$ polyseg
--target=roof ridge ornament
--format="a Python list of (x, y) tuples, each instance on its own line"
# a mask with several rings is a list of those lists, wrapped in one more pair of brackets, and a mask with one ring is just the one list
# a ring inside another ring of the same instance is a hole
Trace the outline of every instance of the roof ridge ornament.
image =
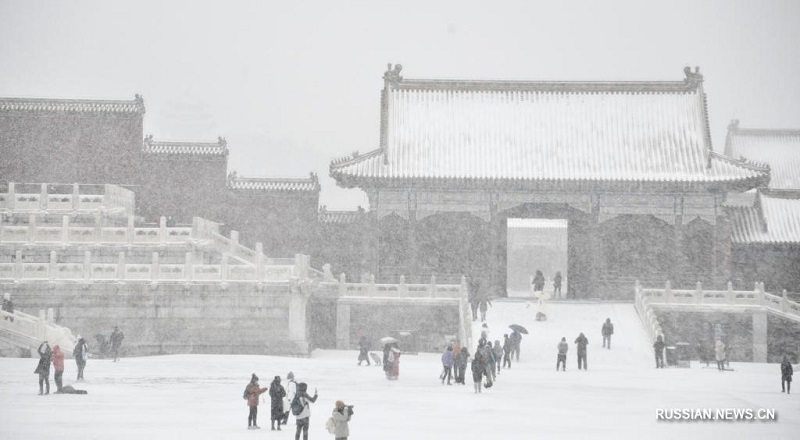
[(699, 71), (699, 66), (695, 66), (694, 73), (688, 65), (684, 69), (684, 73), (686, 76), (684, 83), (695, 87), (703, 82), (703, 75)]
[(728, 126), (728, 131), (738, 131), (739, 129), (739, 125), (740, 121), (737, 119), (732, 119)]
[(403, 78), (400, 74), (402, 70), (402, 64), (395, 64), (393, 68), (391, 63), (387, 63), (387, 71), (384, 73), (383, 78), (386, 85), (396, 85), (401, 82)]

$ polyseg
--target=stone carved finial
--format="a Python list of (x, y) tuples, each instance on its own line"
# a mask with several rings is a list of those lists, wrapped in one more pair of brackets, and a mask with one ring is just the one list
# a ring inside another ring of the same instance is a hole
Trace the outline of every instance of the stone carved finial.
[(703, 82), (703, 75), (699, 71), (699, 67), (695, 67), (694, 73), (688, 65), (684, 69), (684, 73), (687, 77), (683, 80), (687, 84), (695, 86)]
[(387, 66), (387, 71), (384, 73), (383, 78), (387, 84), (395, 84), (399, 83), (403, 79), (400, 73), (402, 69), (402, 64), (396, 64), (393, 69), (391, 62)]
[(237, 180), (237, 172), (234, 170), (233, 170), (229, 172), (227, 176), (227, 181), (229, 185), (230, 185)]
[(359, 157), (359, 151), (357, 150), (352, 153), (352, 158), (355, 159)]
[(315, 183), (319, 183), (318, 175), (314, 172), (310, 172), (309, 176), (310, 176), (311, 181)]
[(151, 145), (153, 141), (153, 135), (151, 134), (147, 134), (149, 135), (145, 136), (144, 141), (146, 144)]
[(218, 136), (218, 145), (221, 147), (226, 149), (227, 147), (227, 142), (225, 138), (221, 136)]
[(143, 100), (143, 96), (139, 94), (135, 94), (135, 100), (137, 103), (138, 104), (142, 105), (144, 104)]
[(728, 126), (728, 131), (735, 131), (739, 129), (739, 122), (741, 122), (737, 119), (732, 119)]

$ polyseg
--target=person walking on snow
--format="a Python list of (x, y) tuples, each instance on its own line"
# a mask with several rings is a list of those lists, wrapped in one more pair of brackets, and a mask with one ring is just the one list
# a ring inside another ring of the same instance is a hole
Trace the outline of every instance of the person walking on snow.
[(455, 359), (456, 383), (461, 383), (459, 384), (465, 385), (465, 375), (467, 366), (469, 361), (470, 353), (466, 347), (462, 347), (459, 352)]
[(503, 358), (502, 367), (505, 368), (511, 368), (511, 357), (513, 350), (513, 345), (510, 340), (508, 334), (504, 334), (503, 354)]
[(246, 388), (247, 402), (249, 408), (248, 421), (248, 429), (261, 429), (257, 424), (257, 414), (260, 395), (268, 391), (268, 388), (261, 388), (258, 382), (259, 378), (253, 373), (250, 381)]
[(65, 356), (58, 345), (54, 345), (52, 355), (52, 361), (54, 369), (54, 380), (57, 388), (56, 393), (62, 393), (63, 384), (64, 362)]
[(613, 335), (614, 331), (614, 327), (609, 318), (603, 324), (601, 332), (603, 337), (603, 347), (609, 349), (610, 349), (611, 339), (612, 334)]
[(519, 362), (520, 353), (521, 349), (521, 345), (522, 335), (516, 330), (514, 330), (509, 337), (509, 339), (512, 344), (513, 352), (512, 354), (515, 354), (515, 358), (516, 362)]
[(585, 371), (588, 370), (587, 351), (588, 340), (582, 332), (581, 332), (575, 342), (577, 346), (578, 370), (579, 368), (579, 371), (582, 367)]
[(299, 383), (298, 385), (296, 399), (298, 399), (303, 408), (302, 412), (296, 416), (296, 421), (297, 427), (295, 436), (295, 440), (299, 440), (301, 432), (303, 433), (303, 439), (308, 440), (308, 434), (310, 414), (310, 407), (308, 402), (315, 402), (318, 396), (316, 390), (314, 396), (312, 397), (307, 394), (307, 383)]
[(653, 345), (655, 356), (656, 368), (664, 368), (664, 352), (665, 344), (662, 335), (658, 334), (657, 339)]
[(84, 338), (80, 337), (78, 341), (73, 350), (73, 355), (76, 362), (78, 372), (77, 373), (77, 381), (84, 380), (84, 371), (88, 357), (88, 346)]
[(493, 349), (493, 353), (495, 361), (496, 367), (496, 374), (499, 374), (501, 369), (501, 363), (503, 359), (504, 351), (503, 347), (500, 344), (500, 340), (495, 340)]
[(718, 369), (721, 373), (726, 368), (724, 367), (726, 356), (725, 349), (725, 345), (720, 338), (715, 342), (715, 356), (717, 363)]
[(476, 350), (475, 355), (472, 362), (471, 368), (473, 377), (474, 389), (474, 393), (481, 393), (481, 381), (486, 368), (486, 363), (483, 352), (482, 347), (479, 346)]
[[(49, 376), (52, 353), (52, 351), (47, 341), (43, 341), (40, 345), (37, 350), (40, 356), (40, 359), (34, 373), (39, 375), (39, 395), (49, 394), (50, 390)], [(46, 392), (43, 393), (43, 387), (46, 383)]]
[(787, 392), (787, 394), (790, 394), (790, 390), (793, 372), (793, 368), (786, 355), (784, 355), (781, 365), (781, 376), (782, 392)]
[(562, 371), (565, 371), (566, 361), (566, 357), (568, 349), (568, 344), (563, 336), (557, 347), (558, 349), (557, 361), (557, 365), (556, 370), (559, 371), (559, 365), (561, 365)]
[(371, 365), (369, 358), (369, 351), (370, 347), (368, 342), (365, 336), (362, 336), (359, 341), (358, 345), (359, 351), (358, 362), (358, 366), (361, 366), (362, 361), (366, 361), (367, 366)]
[(271, 400), (271, 430), (276, 430), (275, 424), (277, 421), (277, 430), (281, 430), (280, 425), (284, 417), (283, 400), (286, 395), (285, 388), (280, 384), (281, 380), (280, 376), (275, 376), (273, 381), (270, 386), (269, 393)]
[(445, 378), (447, 381), (447, 385), (451, 385), (451, 381), (452, 371), (455, 360), (453, 353), (453, 347), (450, 345), (448, 345), (445, 350), (442, 356), (443, 371), (440, 377), (443, 385), (445, 382)]
[(119, 351), (122, 342), (124, 338), (124, 334), (120, 331), (118, 326), (115, 326), (113, 331), (109, 338), (111, 343), (111, 349), (113, 357), (113, 361), (115, 362), (119, 361)]
[(295, 376), (291, 370), (287, 375), (286, 395), (284, 409), (284, 416), (282, 422), (283, 426), (288, 423), (290, 411), (290, 404), (294, 398), (296, 394), (297, 390), (297, 384), (295, 381)]

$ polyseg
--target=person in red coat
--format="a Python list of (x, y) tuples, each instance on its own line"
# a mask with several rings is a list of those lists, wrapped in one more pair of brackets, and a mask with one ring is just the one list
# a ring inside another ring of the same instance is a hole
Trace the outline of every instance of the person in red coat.
[(257, 414), (260, 395), (268, 391), (268, 388), (260, 388), (258, 381), (259, 379), (254, 372), (251, 377), (251, 380), (246, 389), (247, 395), (247, 403), (249, 408), (248, 423), (248, 429), (261, 429), (257, 424)]
[(64, 353), (60, 349), (59, 345), (54, 345), (52, 355), (52, 363), (54, 367), (54, 380), (57, 388), (56, 393), (62, 393), (62, 378), (64, 371), (64, 361), (65, 357)]

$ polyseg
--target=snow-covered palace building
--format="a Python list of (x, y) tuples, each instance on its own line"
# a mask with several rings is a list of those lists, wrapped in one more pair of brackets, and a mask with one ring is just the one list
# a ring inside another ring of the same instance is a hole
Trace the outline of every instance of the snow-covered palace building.
[[(746, 265), (734, 257), (748, 258), (749, 240), (742, 237), (740, 216), (725, 210), (728, 196), (768, 186), (770, 166), (713, 151), (702, 74), (687, 67), (681, 81), (612, 82), (486, 81), (403, 78), (398, 64), (384, 74), (379, 149), (363, 154), (356, 153), (331, 162), (330, 173), (341, 187), (364, 189), (369, 197), (372, 227), (369, 261), (379, 279), (464, 273), (481, 284), (487, 293), (505, 295), (514, 258), (508, 238), (512, 219), (537, 219), (543, 224), (559, 219), (562, 232), (548, 230), (539, 236), (566, 235), (561, 250), (530, 244), (535, 255), (527, 273), (546, 268), (550, 279), (556, 269), (562, 273), (570, 296), (632, 299), (634, 281), (661, 286), (669, 279), (674, 287), (697, 285), (723, 287), (730, 280), (740, 284), (750, 282), (731, 270)], [(756, 211), (764, 214), (780, 195), (761, 191)], [(796, 248), (798, 227), (796, 215), (790, 232)], [(565, 257), (563, 267), (550, 264), (561, 252)], [(785, 284), (766, 288), (797, 290)]]

